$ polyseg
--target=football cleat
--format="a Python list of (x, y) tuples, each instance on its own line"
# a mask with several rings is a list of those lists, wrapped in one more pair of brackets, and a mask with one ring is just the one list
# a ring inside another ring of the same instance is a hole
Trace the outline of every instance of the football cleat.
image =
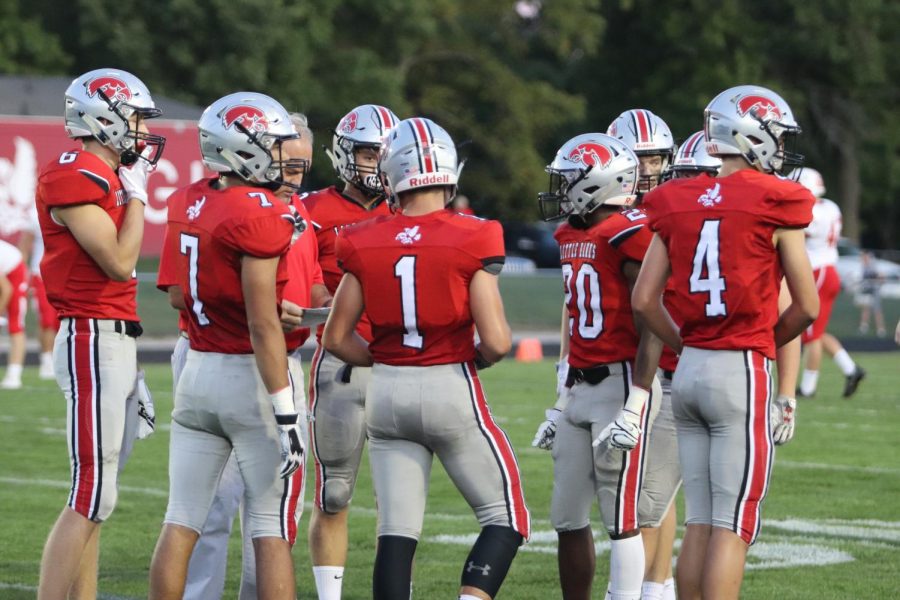
[(856, 391), (860, 382), (866, 377), (866, 371), (857, 365), (855, 371), (850, 375), (846, 376), (845, 386), (844, 388), (843, 397), (847, 398), (853, 395)]

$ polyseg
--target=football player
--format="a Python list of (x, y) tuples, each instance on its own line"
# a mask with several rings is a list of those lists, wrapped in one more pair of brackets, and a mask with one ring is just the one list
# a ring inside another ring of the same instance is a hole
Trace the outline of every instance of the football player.
[[(459, 171), (455, 145), (447, 132), (429, 119), (415, 118), (400, 122), (387, 138), (378, 163), (386, 193), (398, 212), (344, 229), (337, 239), (336, 254), (344, 272), (323, 337), (325, 349), (351, 365), (374, 365), (366, 399), (366, 422), (378, 514), (378, 539), (373, 580), (373, 597), (377, 600), (409, 598), (413, 557), (422, 528), (430, 471), (435, 453), (483, 527), (462, 569), (460, 598), (468, 600), (495, 598), (521, 543), (529, 536), (530, 521), (516, 459), (508, 438), (491, 416), (476, 370), (499, 361), (510, 350), (511, 338), (496, 280), (505, 259), (501, 224), (444, 210), (455, 194)], [(371, 323), (373, 339), (369, 344), (355, 330), (365, 307)], [(473, 341), (476, 328), (481, 342)]]
[(302, 222), (271, 190), (293, 185), (291, 177), (306, 170), (301, 141), (286, 110), (275, 100), (259, 93), (240, 92), (220, 98), (204, 111), (199, 123), (201, 153), (206, 167), (220, 174), (214, 179), (203, 179), (178, 191), (168, 216), (166, 253), (177, 258), (178, 285), (185, 300), (190, 348), (176, 391), (170, 446), (170, 495), (164, 524), (151, 564), (149, 598), (156, 599), (182, 598), (190, 555), (205, 522), (225, 464), (233, 451), (240, 468), (249, 518), (243, 526), (249, 530), (255, 550), (259, 599), (293, 598), (296, 590), (290, 550), (296, 535), (296, 516), (302, 485), (304, 402), (294, 389), (303, 379), (297, 363), (289, 361), (278, 309), (288, 274), (285, 257), (294, 237), (302, 233)]
[(136, 310), (137, 282), (133, 274), (142, 241), (149, 170), (161, 156), (165, 139), (149, 133), (145, 121), (160, 115), (146, 86), (135, 75), (116, 69), (95, 69), (76, 78), (65, 91), (65, 125), (68, 136), (80, 141), (80, 147), (64, 152), (43, 168), (38, 179), (36, 202), (45, 252), (40, 265), (48, 299), (62, 321), (53, 352), (55, 377), (66, 398), (72, 485), (67, 503), (50, 534), (43, 552), (38, 598), (92, 597), (96, 592), (100, 524), (108, 518), (116, 505), (118, 473), (128, 456), (137, 428), (137, 406), (130, 400), (137, 378), (135, 338), (142, 334)]
[(59, 320), (47, 297), (44, 284), (40, 272), (40, 265), (44, 252), (44, 246), (41, 234), (36, 205), (32, 205), (29, 211), (29, 223), (21, 232), (18, 246), (28, 267), (29, 274), (28, 285), (31, 292), (33, 306), (37, 312), (38, 317), (40, 357), (39, 378), (45, 380), (51, 380), (55, 379), (52, 355), (54, 340), (59, 328)]
[[(630, 292), (651, 237), (643, 210), (628, 207), (635, 199), (640, 169), (638, 157), (622, 142), (602, 133), (577, 135), (562, 146), (547, 169), (550, 174), (550, 191), (538, 196), (544, 219), (569, 218), (555, 233), (560, 249), (564, 291), (561, 369), (559, 400), (538, 430), (532, 445), (552, 450), (554, 469), (551, 521), (559, 536), (558, 562), (563, 598), (590, 598), (595, 566), (594, 545), (589, 516), (594, 497), (599, 502), (601, 517), (611, 541), (611, 564), (607, 599), (640, 600), (645, 561), (637, 511), (645, 458), (647, 434), (662, 391), (654, 376), (662, 344), (652, 336), (639, 336), (630, 308)], [(649, 381), (644, 389), (632, 386), (636, 368)]]
[(662, 119), (647, 109), (632, 109), (624, 112), (609, 125), (606, 133), (625, 144), (639, 157), (639, 181), (637, 190), (639, 194), (646, 193), (658, 185), (672, 161), (676, 147), (669, 127)]
[[(185, 600), (199, 600), (221, 596), (225, 584), (228, 542), (238, 505), (243, 507), (241, 523), (249, 523), (246, 504), (241, 502), (245, 487), (233, 452), (220, 478), (219, 485), (201, 534), (191, 556), (184, 596)], [(285, 331), (289, 365), (295, 362), (291, 371), (302, 376), (299, 349), (310, 335), (310, 329), (303, 326), (303, 307), (318, 307), (330, 303), (331, 297), (326, 290), (319, 265), (315, 232), (311, 226), (306, 226), (287, 253), (288, 280), (285, 286), (282, 304), (282, 326)], [(313, 134), (304, 115), (291, 112), (291, 120), (300, 138), (301, 144), (283, 148), (284, 155), (289, 159), (298, 159), (306, 162), (284, 171), (284, 177), (288, 185), (282, 185), (274, 194), (281, 200), (292, 205), (305, 223), (309, 223), (308, 213), (296, 193), (311, 162), (313, 150)], [(242, 571), (239, 598), (248, 600), (257, 598), (255, 558), (252, 540), (247, 527), (242, 527)], [(302, 513), (305, 484), (305, 473), (297, 475), (302, 486), (296, 506), (295, 522), (299, 522)], [(296, 403), (306, 405), (302, 380), (296, 380), (294, 390)], [(296, 149), (296, 155), (289, 154)]]
[(25, 322), (27, 283), (27, 273), (22, 254), (17, 247), (0, 239), (0, 318), (5, 318), (8, 329), (10, 342), (8, 352), (6, 373), (0, 384), (0, 389), (18, 389), (22, 387), (21, 377), (25, 358)]
[[(315, 463), (315, 494), (309, 528), (308, 543), (319, 600), (340, 600), (348, 542), (348, 508), (353, 492), (365, 440), (365, 396), (371, 369), (363, 366), (351, 366), (322, 348), (320, 327), (317, 332), (317, 345), (310, 371), (309, 393), (311, 450)], [(331, 149), (328, 153), (338, 176), (344, 184), (341, 190), (334, 186), (303, 196), (302, 200), (309, 212), (318, 244), (319, 260), (328, 292), (334, 295), (342, 275), (334, 253), (335, 238), (342, 228), (389, 212), (376, 171), (378, 154), (383, 139), (399, 121), (393, 112), (382, 106), (368, 104), (356, 107), (342, 118), (335, 129)], [(359, 334), (369, 342), (373, 335), (364, 315), (358, 327)]]
[(841, 282), (835, 266), (838, 258), (837, 243), (841, 236), (842, 219), (841, 210), (835, 202), (824, 197), (825, 191), (824, 181), (819, 171), (805, 166), (800, 172), (798, 181), (810, 190), (817, 200), (813, 208), (813, 219), (806, 231), (806, 247), (813, 270), (820, 301), (820, 312), (815, 322), (802, 333), (802, 341), (805, 347), (805, 367), (797, 394), (801, 397), (813, 397), (816, 392), (823, 349), (830, 355), (845, 376), (844, 398), (854, 394), (860, 382), (866, 376), (866, 371), (857, 365), (837, 339), (826, 331), (834, 302), (841, 289)]
[[(721, 92), (704, 111), (708, 152), (724, 162), (718, 176), (675, 180), (648, 193), (643, 202), (655, 234), (632, 295), (635, 313), (668, 345), (681, 355), (672, 382), (672, 404), (679, 435), (678, 442), (686, 502), (686, 531), (677, 567), (678, 598), (738, 598), (746, 553), (760, 531), (760, 507), (767, 491), (774, 451), (769, 411), (782, 408), (772, 403), (770, 364), (776, 348), (795, 338), (817, 315), (818, 301), (801, 230), (811, 221), (813, 198), (803, 186), (774, 176), (802, 158), (786, 150), (785, 142), (800, 132), (789, 105), (773, 91), (757, 86), (741, 86)], [(786, 277), (793, 302), (779, 315), (777, 307), (781, 273)], [(660, 300), (671, 276), (671, 293), (667, 299), (681, 322), (680, 330)]]

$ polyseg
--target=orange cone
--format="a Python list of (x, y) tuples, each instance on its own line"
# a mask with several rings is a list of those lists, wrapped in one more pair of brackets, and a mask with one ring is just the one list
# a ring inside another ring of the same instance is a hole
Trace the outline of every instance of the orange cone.
[(515, 359), (520, 362), (540, 362), (543, 358), (542, 346), (540, 340), (536, 338), (523, 338), (519, 343), (515, 355)]

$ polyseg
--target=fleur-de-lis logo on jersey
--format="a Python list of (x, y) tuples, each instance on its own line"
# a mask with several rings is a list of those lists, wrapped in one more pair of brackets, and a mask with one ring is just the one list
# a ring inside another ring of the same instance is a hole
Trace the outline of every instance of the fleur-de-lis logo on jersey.
[(712, 188), (708, 188), (705, 193), (698, 197), (698, 202), (700, 203), (705, 207), (711, 207), (721, 202), (722, 198), (720, 188), (720, 184), (716, 183)]
[(204, 195), (202, 198), (195, 201), (195, 203), (187, 208), (187, 215), (189, 220), (192, 221), (199, 217), (201, 210), (204, 205), (206, 201), (206, 197)]
[(404, 231), (398, 233), (395, 239), (405, 245), (409, 245), (421, 239), (421, 235), (419, 232), (419, 225), (409, 228), (404, 228)]

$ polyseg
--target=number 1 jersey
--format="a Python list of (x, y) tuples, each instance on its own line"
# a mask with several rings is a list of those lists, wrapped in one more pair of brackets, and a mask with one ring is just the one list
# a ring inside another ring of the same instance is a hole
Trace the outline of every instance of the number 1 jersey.
[(555, 237), (559, 244), (565, 299), (569, 322), (569, 364), (579, 369), (636, 358), (638, 340), (631, 307), (630, 289), (622, 269), (626, 261), (642, 262), (651, 238), (646, 214), (639, 209), (629, 209), (614, 214), (586, 229), (577, 229), (566, 222), (557, 229)]
[(372, 324), (373, 338), (369, 346), (375, 362), (392, 365), (426, 366), (470, 361), (475, 358), (474, 326), (470, 308), (469, 285), (475, 273), (482, 268), (497, 274), (505, 261), (502, 228), (498, 222), (458, 214), (444, 209), (421, 216), (410, 217), (399, 214), (380, 217), (343, 229), (337, 237), (336, 254), (341, 267), (360, 281), (364, 295), (365, 309)]
[(704, 175), (692, 179), (674, 180), (656, 188), (644, 197), (643, 207), (650, 218), (650, 226), (660, 237), (668, 250), (671, 272), (669, 283), (672, 293), (666, 297), (682, 321), (681, 334), (684, 345), (715, 350), (755, 350), (770, 358), (775, 358), (774, 327), (778, 317), (777, 300), (783, 274), (773, 236), (778, 228), (805, 228), (812, 219), (813, 195), (800, 184), (750, 169), (743, 169), (725, 177), (715, 178)]

